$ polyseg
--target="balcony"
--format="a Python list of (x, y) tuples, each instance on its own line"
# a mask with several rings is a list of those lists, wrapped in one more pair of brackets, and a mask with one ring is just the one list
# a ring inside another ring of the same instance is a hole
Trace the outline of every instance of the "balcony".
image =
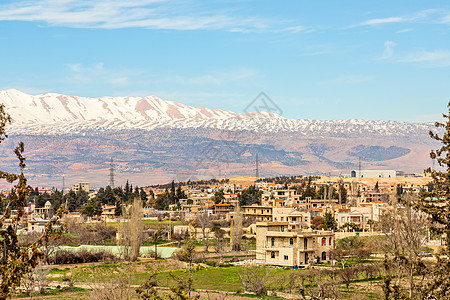
[(315, 250), (316, 249), (310, 248), (305, 248), (307, 249), (303, 248), (299, 248), (299, 252), (303, 253), (308, 252), (314, 252)]

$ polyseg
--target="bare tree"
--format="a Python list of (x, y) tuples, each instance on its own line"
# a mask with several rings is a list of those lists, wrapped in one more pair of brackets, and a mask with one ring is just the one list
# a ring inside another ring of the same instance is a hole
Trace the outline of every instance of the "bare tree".
[(22, 287), (24, 288), (26, 294), (31, 295), (36, 292), (41, 293), (41, 294), (45, 292), (46, 288), (48, 287), (49, 281), (46, 277), (49, 273), (51, 269), (45, 268), (43, 268), (43, 264), (39, 262), (38, 266), (25, 276), (25, 277), (22, 283)]
[(240, 280), (244, 287), (245, 291), (249, 291), (254, 292), (257, 296), (262, 296), (267, 294), (267, 289), (271, 273), (271, 269), (264, 266), (247, 265), (247, 266), (241, 268), (241, 269), (238, 273)]
[(196, 256), (195, 245), (196, 238), (195, 233), (191, 232), (179, 256), (180, 260), (188, 262), (187, 277), (183, 277), (179, 276), (172, 272), (169, 272), (170, 276), (178, 283), (170, 287), (170, 289), (173, 295), (169, 295), (169, 299), (198, 299), (200, 295), (192, 295), (191, 293), (193, 290), (192, 284), (193, 282), (193, 264)]
[(204, 253), (206, 253), (208, 252), (209, 244), (208, 236), (206, 231), (211, 225), (211, 221), (210, 217), (207, 212), (208, 211), (203, 211), (197, 216), (195, 224), (196, 224), (200, 227), (202, 231), (202, 235), (204, 244)]
[(217, 240), (216, 246), (215, 247), (216, 253), (220, 254), (221, 258), (220, 263), (224, 262), (223, 261), (224, 251), (224, 238), (225, 232), (223, 229), (219, 229), (214, 232), (214, 233)]
[(159, 239), (163, 236), (164, 232), (162, 227), (159, 227), (153, 234), (153, 240), (155, 249), (154, 251), (155, 255), (155, 259), (156, 261), (158, 257), (157, 246)]
[[(418, 201), (418, 197), (410, 193), (406, 193), (398, 202), (393, 203), (392, 209), (386, 212), (382, 217), (381, 226), (386, 238), (386, 244), (384, 248), (385, 254), (385, 272), (386, 270), (385, 284), (389, 283), (394, 289), (398, 289), (400, 293), (401, 281), (403, 276), (408, 277), (408, 297), (412, 299), (415, 295), (414, 273), (424, 274), (425, 269), (423, 263), (419, 254), (421, 247), (425, 245), (426, 240), (427, 226), (429, 224), (427, 216), (413, 209), (414, 203)], [(393, 271), (395, 274), (388, 274)], [(390, 287), (386, 286), (385, 290)]]
[(123, 209), (124, 221), (119, 224), (119, 242), (122, 247), (124, 258), (128, 260), (133, 261), (137, 260), (143, 240), (142, 202), (139, 198), (135, 198), (132, 205), (125, 209)]
[(233, 218), (231, 226), (231, 247), (233, 251), (240, 251), (241, 249), (242, 231), (243, 215), (241, 211), (240, 205), (238, 204), (235, 209)]
[(356, 266), (352, 266), (344, 269), (339, 270), (339, 273), (338, 273), (340, 277), (344, 283), (348, 292), (349, 292), (349, 288), (352, 281), (357, 277), (358, 271), (357, 267)]

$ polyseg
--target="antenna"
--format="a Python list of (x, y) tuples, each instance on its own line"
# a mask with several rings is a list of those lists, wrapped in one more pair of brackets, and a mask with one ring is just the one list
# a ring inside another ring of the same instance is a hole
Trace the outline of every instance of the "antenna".
[(109, 176), (110, 178), (110, 182), (109, 184), (112, 189), (114, 189), (114, 168), (113, 159), (111, 156), (110, 165), (110, 170), (109, 168), (110, 172)]
[(62, 194), (64, 195), (65, 185), (65, 177), (63, 174), (62, 178), (63, 182), (62, 190)]
[(256, 165), (255, 169), (256, 173), (256, 177), (258, 180), (259, 176), (259, 164), (258, 157), (258, 153), (256, 153)]
[(361, 157), (359, 157), (359, 178), (361, 178)]

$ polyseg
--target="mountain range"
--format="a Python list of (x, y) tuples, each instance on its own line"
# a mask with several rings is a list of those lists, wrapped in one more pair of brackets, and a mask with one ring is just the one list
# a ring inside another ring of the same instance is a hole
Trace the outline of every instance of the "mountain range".
[[(91, 181), (95, 187), (109, 184), (109, 160), (113, 158), (117, 185), (121, 185), (127, 179), (140, 185), (166, 181), (255, 174), (255, 160), (258, 153), (261, 176), (304, 174), (348, 174), (361, 160), (364, 168), (386, 168), (412, 172), (421, 172), (430, 163), (428, 152), (436, 146), (428, 136), (428, 131), (434, 128), (433, 123), (413, 123), (377, 120), (327, 120), (288, 119), (269, 111), (250, 111), (241, 114), (226, 110), (187, 106), (176, 102), (166, 101), (154, 96), (140, 97), (111, 97), (89, 98), (49, 93), (38, 95), (30, 95), (17, 90), (0, 90), (0, 103), (4, 104), (13, 121), (8, 130), (10, 137), (0, 146), (0, 157), (6, 170), (13, 171), (14, 167), (11, 150), (19, 139), (25, 141), (28, 153), (28, 174), (33, 184), (61, 187), (63, 174), (69, 185), (78, 181)], [(251, 107), (268, 107), (252, 103)]]

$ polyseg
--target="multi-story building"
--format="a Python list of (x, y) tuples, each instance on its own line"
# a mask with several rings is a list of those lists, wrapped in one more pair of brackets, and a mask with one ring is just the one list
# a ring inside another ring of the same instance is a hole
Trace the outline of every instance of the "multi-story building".
[(75, 192), (77, 192), (81, 190), (85, 191), (85, 192), (89, 193), (90, 189), (90, 183), (86, 182), (81, 182), (76, 184), (75, 183), (72, 187), (72, 190)]
[(274, 207), (273, 209), (272, 222), (288, 222), (288, 228), (293, 229), (306, 228), (311, 226), (311, 213), (306, 211), (300, 211), (296, 209), (286, 207)]
[(369, 220), (377, 221), (379, 220), (383, 210), (382, 208), (384, 207), (382, 202), (376, 202), (370, 205), (358, 207), (351, 207), (347, 209), (339, 209), (335, 214), (335, 219), (337, 223), (338, 227), (340, 227), (346, 223), (353, 223), (357, 225), (362, 229), (369, 229), (370, 225)]
[(101, 217), (102, 221), (107, 222), (112, 222), (116, 220), (115, 212), (116, 206), (114, 205), (103, 205), (102, 208), (102, 212)]
[(285, 226), (287, 222), (260, 222), (256, 224), (256, 261), (259, 263), (269, 265), (288, 266), (293, 267), (301, 265), (305, 265), (315, 262), (313, 261), (331, 262), (331, 252), (334, 247), (334, 233), (330, 231), (294, 230), (288, 230)]
[(273, 207), (269, 206), (253, 205), (249, 206), (242, 206), (242, 210), (244, 215), (244, 217), (251, 217), (251, 216), (255, 217), (257, 222), (261, 222), (268, 221), (268, 222), (272, 221), (272, 213)]

